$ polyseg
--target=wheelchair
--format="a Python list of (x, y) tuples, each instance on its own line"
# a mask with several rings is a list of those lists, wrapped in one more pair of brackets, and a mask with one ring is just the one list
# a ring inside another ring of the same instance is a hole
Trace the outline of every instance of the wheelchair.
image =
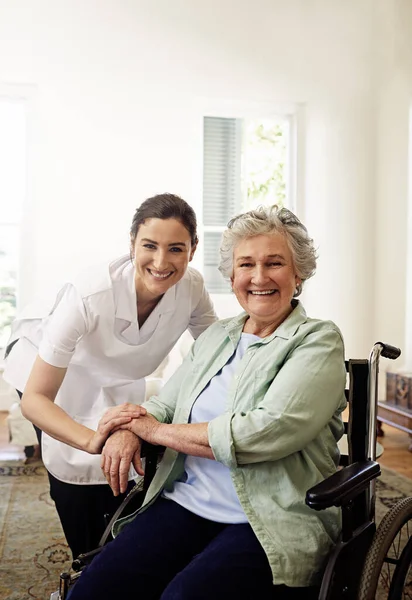
[[(398, 600), (412, 599), (412, 497), (400, 500), (389, 510), (377, 528), (375, 522), (375, 479), (381, 475), (380, 467), (376, 460), (376, 443), (379, 358), (397, 359), (402, 351), (387, 344), (378, 342), (373, 346), (369, 359), (345, 361), (348, 377), (348, 386), (345, 391), (349, 407), (349, 418), (345, 425), (348, 444), (348, 454), (341, 456), (341, 466), (334, 474), (306, 492), (306, 504), (315, 510), (320, 511), (333, 506), (340, 507), (342, 516), (342, 531), (338, 541), (324, 566), (323, 577), (319, 588), (301, 589), (305, 600)], [(112, 525), (119, 517), (132, 512), (142, 504), (146, 491), (155, 473), (161, 448), (148, 445), (143, 446), (146, 457), (145, 477), (132, 490), (113, 516), (104, 533), (96, 550), (80, 556), (72, 562), (72, 572), (61, 573), (59, 589), (51, 595), (50, 600), (66, 600), (69, 591), (81, 574), (82, 569), (99, 553), (104, 544), (110, 543)]]

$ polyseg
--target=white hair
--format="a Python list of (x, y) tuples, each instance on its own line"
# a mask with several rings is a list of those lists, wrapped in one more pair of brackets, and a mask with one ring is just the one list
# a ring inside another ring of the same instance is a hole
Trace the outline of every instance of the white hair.
[(240, 241), (254, 236), (278, 233), (284, 235), (290, 249), (296, 273), (301, 281), (297, 286), (294, 296), (300, 295), (303, 283), (315, 273), (317, 256), (313, 241), (310, 237), (306, 228), (301, 222), (290, 210), (273, 205), (274, 206), (260, 206), (256, 209), (239, 215), (230, 220), (226, 229), (223, 234), (220, 249), (220, 263), (218, 268), (225, 278), (229, 279), (233, 278), (233, 262), (234, 250)]

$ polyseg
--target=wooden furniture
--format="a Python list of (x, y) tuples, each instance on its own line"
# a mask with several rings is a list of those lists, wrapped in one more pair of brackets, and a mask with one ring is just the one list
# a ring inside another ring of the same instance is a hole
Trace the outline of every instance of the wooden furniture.
[[(412, 438), (412, 373), (408, 372), (400, 371), (395, 372), (387, 371), (386, 376), (386, 402), (382, 401), (378, 402), (377, 422), (377, 431), (378, 435), (384, 435), (382, 428), (382, 423), (386, 423), (409, 434)], [(412, 452), (412, 441), (408, 450)]]
[[(378, 412), (377, 416), (378, 422), (378, 435), (384, 435), (382, 428), (382, 422), (404, 431), (409, 434), (412, 439), (412, 410), (406, 407), (400, 406), (389, 400), (384, 402), (378, 402)], [(412, 451), (412, 440), (408, 448), (411, 453)]]

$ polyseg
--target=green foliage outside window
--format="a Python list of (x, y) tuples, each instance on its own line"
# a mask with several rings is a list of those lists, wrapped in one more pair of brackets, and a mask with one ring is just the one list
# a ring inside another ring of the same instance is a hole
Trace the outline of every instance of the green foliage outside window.
[(249, 120), (244, 122), (243, 166), (242, 179), (242, 188), (246, 190), (245, 209), (251, 209), (262, 204), (277, 204), (284, 207), (286, 195), (287, 126), (285, 122), (269, 119), (261, 120)]

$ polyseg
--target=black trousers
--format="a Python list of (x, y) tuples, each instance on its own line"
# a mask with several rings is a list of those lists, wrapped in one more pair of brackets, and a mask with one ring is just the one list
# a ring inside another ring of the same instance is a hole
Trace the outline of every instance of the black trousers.
[(76, 485), (63, 482), (48, 473), (50, 485), (50, 494), (55, 504), (66, 539), (74, 558), (80, 554), (97, 548), (99, 542), (108, 522), (135, 483), (130, 481), (126, 493), (114, 496), (109, 484), (85, 485)]
[[(74, 559), (80, 554), (95, 549), (98, 545), (107, 524), (127, 494), (133, 486), (135, 482), (129, 482), (126, 492), (115, 497), (108, 484), (87, 485), (79, 485), (62, 482), (48, 472), (50, 488), (50, 495), (55, 504), (64, 533)], [(41, 446), (41, 430), (34, 426), (39, 443)], [(22, 393), (16, 390), (21, 399)]]

